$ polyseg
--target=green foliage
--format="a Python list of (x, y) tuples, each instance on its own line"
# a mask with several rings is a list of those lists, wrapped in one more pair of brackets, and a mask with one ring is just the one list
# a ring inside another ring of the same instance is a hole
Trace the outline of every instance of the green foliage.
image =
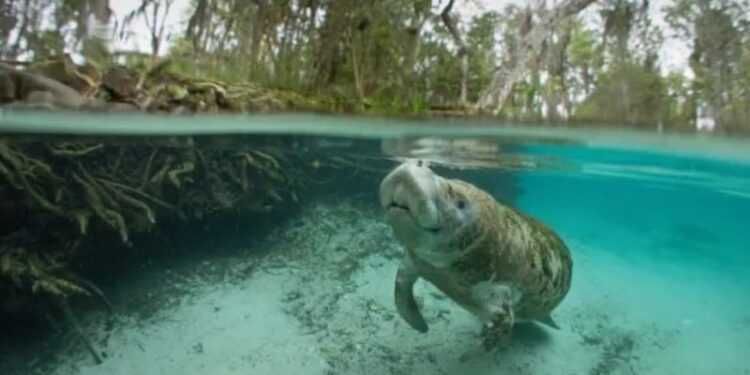
[(670, 73), (664, 79), (667, 91), (668, 99), (668, 113), (669, 123), (675, 126), (686, 128), (695, 121), (696, 107), (696, 96), (691, 86), (691, 82), (683, 74), (675, 73)]
[[(141, 0), (125, 18), (118, 21), (118, 37), (128, 37), (134, 19), (149, 18), (152, 25), (143, 37), (153, 34), (164, 43), (145, 52), (106, 51), (106, 46), (88, 33), (91, 9), (82, 2), (67, 0), (32, 0), (13, 3), (6, 15), (10, 29), (0, 27), (0, 32), (14, 38), (0, 42), (0, 52), (8, 61), (21, 57), (36, 60), (69, 52), (80, 52), (92, 65), (104, 67), (123, 61), (145, 71), (156, 61), (156, 50), (171, 61), (171, 72), (203, 80), (250, 83), (284, 92), (292, 91), (307, 97), (316, 94), (329, 108), (383, 112), (425, 113), (434, 110), (457, 109), (463, 78), (457, 45), (439, 15), (446, 3), (433, 0), (338, 0), (318, 1), (296, 0), (194, 0), (182, 19), (184, 27), (168, 37), (160, 34), (161, 19), (147, 10), (161, 3), (160, 15), (168, 1)], [(750, 125), (750, 3), (746, 0), (675, 0), (663, 8), (667, 27), (652, 19), (659, 5), (645, 0), (602, 0), (593, 5), (598, 21), (577, 17), (557, 21), (539, 50), (525, 65), (500, 113), (513, 118), (554, 122), (594, 118), (622, 123), (661, 121), (666, 125), (688, 127), (697, 117), (696, 108), (708, 108), (702, 115), (714, 117), (720, 129), (733, 130)], [(541, 3), (539, 7), (509, 6), (498, 12), (486, 12), (458, 19), (458, 29), (468, 57), (468, 102), (476, 102), (495, 77), (511, 73), (520, 53), (529, 47), (522, 42), (554, 5)], [(665, 37), (676, 37), (690, 48), (689, 68), (682, 72), (659, 71), (659, 57), (663, 56)], [(466, 14), (457, 1), (451, 15)], [(621, 95), (608, 101), (604, 95)], [(54, 20), (41, 19), (54, 13)], [(649, 114), (629, 112), (647, 110)]]
[(578, 20), (574, 22), (570, 43), (568, 49), (569, 62), (571, 70), (569, 78), (569, 86), (571, 97), (584, 97), (591, 92), (594, 78), (602, 65), (602, 53), (601, 48), (596, 42), (596, 37), (593, 31), (585, 27), (582, 21)]
[(593, 31), (587, 28), (581, 20), (575, 20), (569, 50), (570, 63), (579, 66), (588, 66), (592, 67), (596, 65), (597, 57), (600, 56), (600, 51), (597, 52), (596, 37)]
[(617, 64), (610, 72), (600, 75), (594, 91), (578, 108), (575, 114), (576, 118), (589, 121), (600, 121), (651, 126), (668, 121), (669, 105), (667, 89), (659, 73), (652, 68), (630, 63)]
[(469, 100), (473, 101), (477, 100), (481, 89), (485, 87), (490, 83), (496, 62), (498, 57), (495, 51), (498, 44), (498, 28), (501, 23), (501, 18), (499, 14), (494, 12), (489, 12), (472, 18), (467, 34), (467, 42), (469, 57)]
[(719, 127), (728, 130), (739, 127), (750, 126), (750, 117), (747, 110), (747, 83), (746, 74), (750, 51), (745, 47), (750, 41), (750, 3), (745, 1), (729, 0), (712, 1), (704, 0), (680, 0), (666, 8), (666, 19), (672, 28), (678, 31), (679, 35), (691, 44), (692, 51), (689, 63), (695, 77), (692, 83), (696, 102), (706, 106), (710, 115), (715, 118)]

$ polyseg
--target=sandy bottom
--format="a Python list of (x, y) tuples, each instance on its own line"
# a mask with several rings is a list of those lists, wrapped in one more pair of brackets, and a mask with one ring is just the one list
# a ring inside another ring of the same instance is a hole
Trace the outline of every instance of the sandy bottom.
[[(416, 292), (431, 329), (426, 335), (412, 330), (397, 316), (392, 299), (393, 282), (401, 252), (377, 214), (360, 210), (351, 204), (343, 203), (333, 207), (320, 204), (309, 207), (296, 219), (275, 230), (266, 240), (250, 245), (246, 253), (163, 269), (158, 266), (126, 284), (112, 297), (121, 310), (114, 324), (95, 341), (108, 358), (99, 366), (73, 338), (43, 373), (64, 375), (75, 374), (450, 374), (750, 374), (750, 299), (745, 288), (719, 276), (719, 271), (691, 269), (677, 265), (666, 267), (658, 262), (637, 262), (593, 247), (584, 238), (576, 238), (574, 233), (560, 233), (574, 253), (575, 268), (572, 291), (553, 315), (562, 329), (554, 330), (532, 324), (517, 327), (509, 345), (495, 353), (459, 363), (461, 353), (478, 345), (479, 323), (425, 282), (418, 283)], [(105, 331), (101, 312), (82, 315), (89, 332)]]

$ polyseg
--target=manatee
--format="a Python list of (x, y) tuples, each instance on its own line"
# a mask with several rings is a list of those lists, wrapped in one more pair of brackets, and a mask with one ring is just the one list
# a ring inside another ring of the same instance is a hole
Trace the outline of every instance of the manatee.
[(405, 249), (404, 256), (397, 272), (395, 284), (395, 302), (398, 313), (412, 328), (423, 333), (428, 331), (428, 326), (414, 298), (413, 287), (418, 279), (423, 278), (431, 283), (457, 304), (477, 317), (482, 323), (482, 345), (476, 350), (491, 351), (508, 338), (514, 324), (526, 321), (537, 321), (554, 328), (559, 328), (550, 316), (552, 311), (563, 300), (570, 288), (572, 273), (572, 260), (567, 246), (555, 232), (533, 217), (498, 202), (490, 194), (467, 182), (437, 176), (424, 161), (407, 161), (397, 167), (384, 178), (380, 186), (380, 203), (385, 212), (385, 220), (392, 229), (395, 238)]

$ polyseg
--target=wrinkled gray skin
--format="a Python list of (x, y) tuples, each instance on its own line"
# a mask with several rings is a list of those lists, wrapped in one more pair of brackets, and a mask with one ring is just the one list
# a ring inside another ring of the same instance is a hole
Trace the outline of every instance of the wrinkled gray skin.
[(569, 291), (572, 272), (572, 262), (567, 247), (554, 232), (535, 219), (500, 204), (489, 194), (463, 181), (446, 179), (435, 174), (421, 161), (410, 161), (397, 166), (382, 182), (380, 188), (380, 203), (385, 212), (386, 222), (392, 227), (395, 238), (405, 247), (405, 255), (398, 271), (395, 289), (395, 301), (398, 312), (409, 325), (420, 332), (428, 332), (428, 327), (414, 299), (413, 285), (420, 277), (428, 280), (455, 302), (479, 318), (483, 323), (483, 348), (487, 351), (494, 349), (510, 332), (514, 322), (536, 320), (556, 328), (549, 314)]

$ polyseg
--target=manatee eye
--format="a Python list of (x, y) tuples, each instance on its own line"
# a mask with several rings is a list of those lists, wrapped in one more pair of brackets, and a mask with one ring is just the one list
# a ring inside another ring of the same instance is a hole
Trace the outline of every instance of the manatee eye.
[(420, 158), (417, 162), (417, 166), (420, 167), (424, 166), (423, 165), (423, 162)]
[(457, 205), (458, 209), (464, 210), (462, 209), (464, 209), (466, 204), (465, 205), (465, 201), (461, 200), (460, 199), (457, 203)]
[(448, 185), (448, 194), (449, 196), (453, 196), (453, 192), (452, 187), (451, 185)]

